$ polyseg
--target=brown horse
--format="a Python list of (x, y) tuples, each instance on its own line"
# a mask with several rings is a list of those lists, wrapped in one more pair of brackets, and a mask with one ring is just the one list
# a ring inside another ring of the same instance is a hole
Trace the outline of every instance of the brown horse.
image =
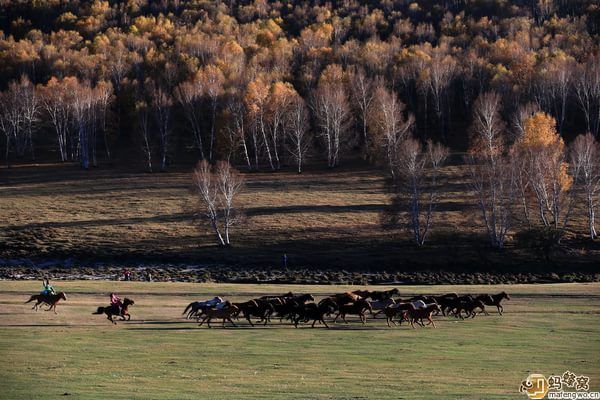
[(249, 322), (252, 327), (255, 324), (251, 321), (251, 317), (257, 317), (261, 319), (257, 322), (266, 325), (270, 320), (270, 316), (274, 313), (275, 309), (272, 302), (280, 302), (279, 299), (269, 301), (260, 299), (254, 299), (246, 302), (240, 303), (234, 303), (233, 305), (237, 307), (237, 311), (231, 315), (237, 318), (239, 313), (241, 312), (244, 318)]
[(113, 316), (121, 317), (121, 320), (126, 320), (126, 316), (128, 321), (132, 318), (128, 312), (128, 307), (135, 304), (133, 300), (125, 298), (122, 305), (120, 311), (118, 305), (112, 305), (105, 307), (98, 307), (96, 312), (91, 313), (95, 315), (106, 314), (108, 319), (114, 324), (118, 323), (113, 319)]
[(440, 311), (439, 305), (435, 303), (427, 305), (425, 308), (420, 308), (418, 309), (413, 306), (411, 302), (408, 311), (410, 322), (413, 329), (415, 328), (414, 325), (415, 322), (419, 324), (424, 327), (423, 319), (425, 318), (429, 321), (428, 324), (432, 324), (435, 329), (435, 325), (431, 317), (434, 311)]
[(372, 313), (372, 309), (371, 305), (369, 301), (363, 299), (359, 299), (353, 303), (340, 305), (339, 307), (339, 311), (334, 320), (335, 323), (341, 315), (343, 322), (348, 323), (345, 317), (347, 314), (351, 314), (358, 315), (362, 323), (365, 324), (366, 320), (365, 312), (368, 310)]
[(232, 316), (236, 315), (240, 311), (238, 307), (234, 305), (225, 308), (219, 309), (215, 309), (213, 308), (205, 310), (205, 316), (201, 322), (200, 322), (199, 326), (202, 326), (204, 322), (207, 322), (208, 327), (211, 328), (210, 321), (215, 318), (218, 319), (222, 319), (222, 323), (223, 329), (225, 326), (225, 320), (229, 321), (235, 328), (236, 324), (231, 320)]
[(296, 315), (293, 320), (295, 326), (297, 329), (298, 324), (301, 320), (305, 322), (313, 321), (311, 327), (314, 328), (316, 322), (322, 323), (327, 329), (329, 327), (324, 318), (339, 309), (337, 305), (333, 300), (328, 298), (322, 301), (317, 304), (313, 303), (304, 304), (300, 306)]
[(494, 295), (481, 295), (476, 297), (477, 300), (481, 300), (485, 305), (492, 306), (496, 306), (500, 315), (502, 315), (503, 307), (501, 303), (503, 299), (510, 300), (510, 296), (504, 291)]
[(364, 299), (361, 295), (354, 293), (350, 292), (346, 292), (344, 293), (336, 294), (329, 297), (332, 299), (340, 306), (344, 304), (353, 303), (359, 300)]
[(372, 291), (370, 294), (371, 299), (374, 301), (381, 301), (385, 300), (390, 299), (394, 296), (398, 296), (400, 292), (397, 288), (394, 288), (389, 290), (383, 291)]
[(400, 320), (399, 324), (401, 325), (402, 321), (407, 320), (407, 312), (411, 307), (414, 308), (414, 306), (410, 303), (396, 303), (389, 306), (384, 309), (376, 314), (375, 316), (382, 312), (386, 315), (386, 320), (388, 327), (391, 327), (390, 322), (395, 325), (399, 325), (392, 319), (400, 314)]
[(57, 292), (59, 293), (44, 295), (40, 294), (36, 295), (32, 295), (29, 300), (24, 304), (26, 304), (34, 300), (38, 301), (37, 302), (32, 309), (38, 310), (38, 306), (43, 303), (49, 305), (49, 308), (44, 311), (54, 310), (54, 313), (57, 315), (56, 306), (61, 299), (66, 301), (67, 299), (65, 292)]

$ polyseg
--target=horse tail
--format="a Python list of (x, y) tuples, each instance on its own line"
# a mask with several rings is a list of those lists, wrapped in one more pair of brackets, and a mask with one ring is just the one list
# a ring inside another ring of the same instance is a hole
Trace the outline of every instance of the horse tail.
[(104, 307), (98, 307), (97, 311), (92, 313), (93, 314), (95, 315), (99, 314), (103, 314), (104, 312)]
[(26, 304), (34, 300), (35, 300), (36, 296), (34, 295), (32, 295), (29, 300), (24, 303), (25, 304)]
[(187, 306), (182, 314), (183, 315), (185, 315), (192, 306), (193, 306), (194, 302), (191, 303)]

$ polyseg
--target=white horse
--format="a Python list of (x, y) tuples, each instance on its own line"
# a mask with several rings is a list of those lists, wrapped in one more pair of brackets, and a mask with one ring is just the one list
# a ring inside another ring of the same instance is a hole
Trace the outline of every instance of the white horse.
[(411, 302), (411, 303), (415, 309), (419, 309), (426, 308), (427, 306), (427, 305), (424, 301), (420, 300), (418, 300)]
[(183, 314), (187, 314), (186, 319), (190, 319), (194, 317), (197, 317), (204, 312), (207, 308), (218, 307), (218, 305), (224, 302), (222, 298), (217, 296), (210, 300), (202, 301), (198, 301), (190, 303), (184, 310)]
[(378, 310), (379, 312), (375, 314), (375, 316), (377, 315), (388, 306), (393, 307), (396, 303), (397, 302), (393, 299), (389, 298), (390, 299), (383, 300), (373, 301), (370, 303), (373, 311)]

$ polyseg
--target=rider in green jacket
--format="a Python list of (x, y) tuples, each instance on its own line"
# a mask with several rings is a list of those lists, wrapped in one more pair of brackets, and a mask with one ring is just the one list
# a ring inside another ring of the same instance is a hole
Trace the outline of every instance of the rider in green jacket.
[(52, 285), (50, 285), (49, 280), (48, 278), (44, 278), (43, 281), (43, 289), (41, 293), (42, 295), (46, 295), (55, 294), (55, 291)]

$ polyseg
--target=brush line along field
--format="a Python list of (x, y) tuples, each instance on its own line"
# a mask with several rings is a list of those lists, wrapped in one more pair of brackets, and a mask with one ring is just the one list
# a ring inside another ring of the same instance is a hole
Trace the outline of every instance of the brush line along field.
[[(0, 373), (0, 391), (2, 399), (51, 399), (67, 394), (73, 399), (204, 399), (266, 398), (329, 399), (482, 399), (521, 398), (518, 385), (529, 373), (560, 374), (567, 370), (590, 377), (590, 390), (600, 390), (600, 284), (588, 284), (465, 286), (403, 286), (399, 288), (401, 297), (419, 294), (510, 292), (511, 300), (506, 302), (504, 316), (499, 316), (491, 306), (490, 315), (462, 321), (451, 317), (435, 317), (437, 328), (386, 327), (384, 319), (369, 319), (365, 326), (349, 315), (349, 324), (331, 324), (332, 329), (302, 325), (297, 329), (288, 323), (280, 324), (276, 319), (269, 326), (252, 328), (241, 319), (237, 328), (223, 328), (216, 322), (211, 329), (183, 319), (182, 312), (191, 301), (207, 299), (217, 295), (236, 301), (285, 292), (312, 293), (318, 301), (322, 296), (360, 288), (348, 286), (251, 285), (85, 281), (56, 282), (57, 290), (67, 292), (67, 301), (58, 305), (58, 315), (42, 311), (34, 312), (25, 301), (40, 289), (39, 281), (1, 281), (0, 286), (0, 359), (4, 360)], [(97, 306), (107, 305), (110, 291), (135, 300), (136, 304), (131, 307), (132, 321), (113, 325), (102, 315), (91, 315)], [(391, 287), (370, 287), (377, 291)]]

